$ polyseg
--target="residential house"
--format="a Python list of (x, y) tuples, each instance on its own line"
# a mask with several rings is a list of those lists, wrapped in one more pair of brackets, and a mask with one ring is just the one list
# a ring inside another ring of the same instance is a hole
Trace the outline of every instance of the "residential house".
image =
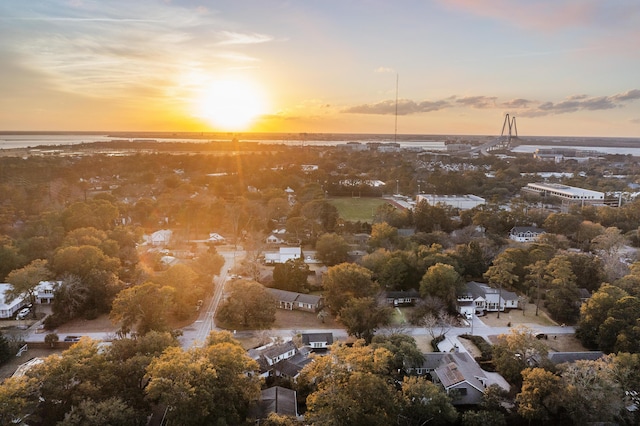
[(276, 301), (276, 307), (281, 309), (290, 310), (300, 310), (310, 312), (318, 312), (324, 305), (324, 300), (322, 296), (294, 292), (271, 288), (267, 289)]
[(466, 284), (466, 288), (464, 292), (458, 296), (457, 300), (459, 313), (468, 318), (472, 315), (482, 315), (487, 312), (491, 312), (504, 311), (510, 309), (514, 309), (519, 307), (519, 299), (516, 293), (502, 289), (496, 289), (485, 284), (472, 281)]
[(160, 230), (153, 233), (149, 236), (144, 236), (147, 243), (153, 246), (166, 246), (170, 243), (172, 236), (172, 230)]
[(224, 244), (226, 241), (226, 239), (218, 233), (212, 232), (211, 234), (210, 232), (207, 242), (214, 244)]
[(21, 309), (25, 306), (25, 300), (21, 297), (17, 297), (10, 301), (6, 300), (5, 293), (13, 288), (12, 284), (6, 283), (0, 283), (0, 318), (4, 319), (11, 318)]
[(270, 234), (270, 235), (266, 237), (265, 242), (270, 245), (274, 245), (283, 244), (285, 243), (285, 240), (277, 235), (273, 233)]
[(287, 416), (298, 417), (297, 400), (296, 391), (286, 388), (278, 386), (275, 386), (262, 390), (256, 409), (253, 413), (253, 417), (257, 419), (266, 419), (270, 413), (275, 413), (282, 416)]
[(497, 384), (508, 392), (509, 386), (503, 378), (495, 373), (488, 373), (481, 369), (475, 360), (467, 352), (437, 352), (423, 354), (424, 361), (421, 366), (409, 369), (411, 373), (430, 376), (434, 383), (440, 384), (448, 394), (453, 395), (453, 405), (476, 405), (481, 403), (486, 388), (493, 384)]
[(520, 242), (531, 242), (535, 241), (545, 232), (543, 229), (533, 226), (518, 226), (512, 228), (509, 234), (509, 239)]
[(386, 303), (395, 307), (400, 306), (410, 306), (414, 305), (416, 301), (420, 298), (420, 294), (414, 289), (411, 289), (407, 291), (386, 291)]
[(333, 344), (334, 339), (332, 332), (327, 332), (325, 333), (302, 333), (301, 336), (303, 345), (308, 346), (312, 349), (310, 350), (326, 349)]
[(487, 384), (487, 378), (484, 372), (475, 361), (472, 357), (465, 353), (457, 353), (454, 360), (448, 363), (444, 363), (435, 369), (434, 374), (434, 381), (441, 384), (448, 395), (453, 395), (452, 403), (455, 405), (464, 405), (477, 404), (481, 403)]
[(298, 349), (293, 342), (290, 340), (283, 343), (275, 344), (271, 344), (255, 349), (249, 350), (249, 356), (258, 362), (261, 377), (276, 376), (287, 378), (296, 379), (304, 366), (312, 360), (308, 356), (310, 352), (309, 348), (302, 348)]
[(62, 281), (41, 281), (36, 288), (36, 303), (43, 304), (51, 304), (53, 300), (55, 292), (62, 283)]
[(300, 247), (280, 247), (278, 252), (265, 252), (264, 256), (264, 260), (265, 264), (269, 264), (284, 263), (288, 260), (294, 260), (302, 257), (303, 253)]

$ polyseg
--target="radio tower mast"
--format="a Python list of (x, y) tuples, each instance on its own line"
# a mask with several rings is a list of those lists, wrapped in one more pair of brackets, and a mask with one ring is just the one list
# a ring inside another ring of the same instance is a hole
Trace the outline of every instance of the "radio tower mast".
[(396, 87), (395, 108), (395, 120), (394, 139), (394, 143), (397, 143), (397, 128), (398, 108), (398, 87), (399, 75), (397, 72), (396, 77)]

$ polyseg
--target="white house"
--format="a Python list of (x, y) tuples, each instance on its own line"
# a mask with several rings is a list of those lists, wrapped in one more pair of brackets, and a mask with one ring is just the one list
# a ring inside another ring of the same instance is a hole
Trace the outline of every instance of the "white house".
[(481, 315), (487, 312), (505, 311), (507, 309), (514, 309), (519, 307), (519, 300), (517, 294), (503, 289), (502, 290), (493, 288), (485, 284), (472, 281), (466, 284), (466, 290), (457, 299), (459, 312), (466, 317), (476, 314)]
[(264, 256), (264, 260), (266, 264), (284, 263), (288, 260), (292, 259), (293, 260), (300, 258), (302, 255), (302, 251), (300, 247), (280, 247), (278, 252), (265, 252)]
[(41, 281), (36, 288), (36, 302), (40, 304), (51, 304), (53, 300), (55, 292), (62, 282), (60, 281)]
[(25, 301), (22, 297), (18, 297), (14, 299), (10, 302), (6, 302), (5, 293), (13, 288), (12, 284), (4, 283), (0, 283), (0, 318), (6, 319), (11, 318), (25, 305)]
[(317, 349), (326, 349), (333, 344), (334, 340), (333, 333), (329, 332), (324, 333), (301, 333), (302, 342), (305, 346), (309, 346), (312, 350)]
[(172, 230), (160, 230), (153, 233), (149, 236), (145, 236), (145, 239), (149, 245), (150, 244), (154, 246), (166, 246), (170, 243), (172, 235)]
[(512, 228), (508, 237), (512, 240), (520, 242), (531, 242), (536, 241), (541, 234), (546, 232), (542, 229), (538, 228), (534, 226), (518, 226)]
[(218, 233), (213, 232), (209, 234), (209, 237), (207, 241), (214, 244), (221, 244), (225, 243), (226, 239)]

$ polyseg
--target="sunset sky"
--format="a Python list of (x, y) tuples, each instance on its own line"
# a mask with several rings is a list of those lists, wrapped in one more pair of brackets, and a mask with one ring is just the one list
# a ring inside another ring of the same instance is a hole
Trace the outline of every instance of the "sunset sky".
[(516, 116), (520, 135), (615, 136), (640, 137), (640, 2), (636, 0), (154, 0), (1, 0), (0, 5), (0, 130), (51, 130), (228, 131), (394, 133), (396, 125), (396, 85), (398, 81), (397, 128), (398, 134), (500, 134), (505, 113)]

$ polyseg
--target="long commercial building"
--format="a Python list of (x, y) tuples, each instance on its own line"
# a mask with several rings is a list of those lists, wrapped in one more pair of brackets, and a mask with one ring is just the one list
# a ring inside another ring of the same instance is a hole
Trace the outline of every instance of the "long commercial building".
[(594, 204), (604, 204), (605, 200), (605, 193), (598, 191), (590, 190), (582, 188), (553, 183), (530, 183), (525, 187), (521, 189), (525, 192), (536, 193), (542, 196), (552, 196), (571, 203)]

